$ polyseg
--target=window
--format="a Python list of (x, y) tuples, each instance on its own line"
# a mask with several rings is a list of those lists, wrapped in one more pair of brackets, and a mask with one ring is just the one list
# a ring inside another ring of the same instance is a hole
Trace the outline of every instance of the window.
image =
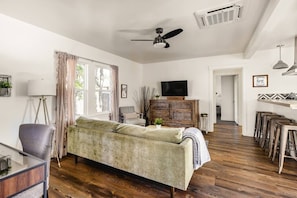
[(75, 110), (76, 116), (83, 115), (88, 116), (92, 116), (102, 114), (110, 115), (109, 114), (111, 111), (111, 92), (112, 88), (111, 77), (111, 68), (105, 65), (102, 65), (98, 63), (79, 60), (76, 67), (75, 93)]

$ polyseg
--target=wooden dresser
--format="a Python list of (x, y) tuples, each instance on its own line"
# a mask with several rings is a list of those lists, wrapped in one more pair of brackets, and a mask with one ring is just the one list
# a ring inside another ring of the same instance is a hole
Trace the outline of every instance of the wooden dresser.
[(199, 101), (197, 100), (170, 100), (157, 99), (153, 100), (150, 100), (150, 124), (154, 123), (155, 118), (162, 118), (163, 120), (163, 125), (165, 126), (176, 127), (199, 127)]

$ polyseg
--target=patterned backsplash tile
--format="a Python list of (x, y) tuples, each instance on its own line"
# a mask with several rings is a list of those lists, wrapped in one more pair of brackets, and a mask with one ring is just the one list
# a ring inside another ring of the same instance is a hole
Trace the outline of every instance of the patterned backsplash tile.
[(295, 93), (276, 93), (274, 94), (258, 94), (258, 101), (259, 99), (262, 100), (272, 100), (270, 99), (279, 100), (297, 100), (297, 94)]

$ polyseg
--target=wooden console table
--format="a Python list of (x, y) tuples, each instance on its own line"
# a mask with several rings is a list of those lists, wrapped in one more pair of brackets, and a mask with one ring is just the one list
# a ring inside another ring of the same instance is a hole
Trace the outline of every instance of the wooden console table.
[(0, 143), (0, 157), (5, 156), (9, 156), (11, 159), (11, 168), (6, 171), (0, 173), (0, 198), (4, 198), (12, 196), (35, 186), (39, 184), (43, 183), (43, 194), (45, 198), (48, 196), (46, 192), (47, 188), (46, 169), (47, 165), (45, 161), (23, 152), (4, 144)]
[(158, 99), (154, 100), (150, 100), (150, 124), (154, 123), (155, 118), (162, 118), (163, 120), (163, 124), (164, 126), (175, 127), (194, 127), (198, 128), (199, 126), (199, 101), (197, 100), (169, 100)]

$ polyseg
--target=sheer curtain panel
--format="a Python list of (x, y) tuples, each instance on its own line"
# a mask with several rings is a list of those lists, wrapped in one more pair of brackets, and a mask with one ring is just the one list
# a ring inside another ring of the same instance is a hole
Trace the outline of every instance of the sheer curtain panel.
[(75, 123), (74, 100), (74, 93), (75, 71), (78, 57), (73, 55), (68, 54), (63, 52), (56, 52), (57, 84), (57, 100), (56, 123), (56, 147), (58, 151), (58, 155), (61, 159), (61, 157), (67, 154), (67, 127)]

